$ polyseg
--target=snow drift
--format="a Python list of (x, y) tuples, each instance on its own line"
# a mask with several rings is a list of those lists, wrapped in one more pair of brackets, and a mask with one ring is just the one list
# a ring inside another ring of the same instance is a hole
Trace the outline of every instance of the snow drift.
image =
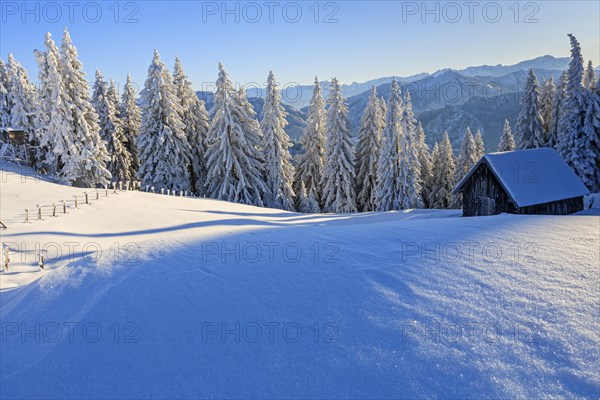
[(198, 398), (202, 397), (269, 398), (436, 398), (597, 397), (600, 378), (597, 370), (600, 344), (598, 316), (599, 209), (565, 217), (505, 215), (462, 219), (458, 211), (416, 210), (389, 213), (306, 215), (215, 201), (121, 191), (62, 215), (25, 224), (20, 221), (24, 201), (57, 201), (74, 189), (13, 174), (3, 175), (1, 217), (11, 222), (1, 239), (28, 250), (53, 242), (64, 250), (65, 242), (80, 243), (73, 257), (58, 257), (48, 249), (46, 271), (39, 271), (32, 256), (22, 261), (18, 252), (13, 253), (14, 268), (0, 274), (0, 327), (0, 398)]

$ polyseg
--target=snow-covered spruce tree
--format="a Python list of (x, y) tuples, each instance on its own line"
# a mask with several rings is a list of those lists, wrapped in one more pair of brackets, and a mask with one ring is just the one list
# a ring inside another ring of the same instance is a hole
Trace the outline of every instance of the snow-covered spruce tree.
[(67, 146), (63, 132), (68, 131), (69, 100), (63, 86), (62, 77), (60, 69), (60, 57), (59, 50), (48, 32), (45, 37), (45, 43), (46, 51), (34, 50), (39, 69), (38, 78), (39, 82), (38, 99), (38, 108), (36, 112), (36, 135), (39, 139), (39, 146), (36, 153), (36, 168), (49, 174), (56, 174), (64, 163), (62, 155), (66, 152)]
[(470, 128), (467, 128), (466, 132), (463, 138), (459, 152), (456, 164), (456, 183), (460, 182), (463, 178), (477, 162), (475, 142), (472, 134)]
[(122, 128), (122, 124), (118, 116), (118, 99), (114, 82), (111, 82), (112, 91), (100, 72), (96, 69), (96, 78), (93, 90), (92, 98), (92, 102), (99, 118), (100, 135), (106, 144), (106, 148), (110, 159), (106, 165), (112, 176), (114, 182), (123, 182), (132, 180), (130, 155), (124, 145), (125, 139)]
[(431, 208), (442, 209), (450, 208), (453, 202), (453, 197), (452, 192), (455, 185), (455, 170), (456, 166), (451, 143), (447, 132), (445, 132), (441, 141), (435, 145), (432, 157), (433, 162), (432, 181), (432, 203)]
[(386, 126), (382, 134), (381, 147), (377, 173), (377, 181), (376, 202), (378, 211), (385, 211), (401, 209), (403, 200), (402, 184), (401, 177), (401, 148), (403, 140), (402, 124), (402, 118), (403, 106), (400, 89), (396, 79), (392, 80), (391, 92), (387, 104)]
[[(600, 185), (600, 166), (597, 164), (600, 160), (600, 127), (599, 120), (600, 116), (597, 110), (595, 114), (595, 119), (596, 123), (594, 125), (596, 134), (595, 139), (596, 137), (595, 146), (595, 152), (597, 156), (596, 161), (596, 176), (595, 181), (597, 185)], [(595, 96), (596, 94), (596, 99), (600, 102), (600, 78), (596, 78), (596, 86), (594, 90)], [(595, 191), (599, 193), (600, 189), (598, 186)], [(600, 106), (600, 104), (596, 103), (597, 104)]]
[(350, 129), (349, 130), (348, 108), (345, 100), (342, 95), (340, 86), (336, 78), (333, 77), (328, 100), (329, 107), (327, 111), (325, 152), (325, 162), (323, 174), (323, 207), (325, 212), (346, 213), (357, 212), (355, 200), (353, 154)]
[(517, 150), (543, 147), (546, 142), (543, 125), (543, 121), (540, 109), (540, 91), (538, 81), (533, 69), (530, 69), (529, 74), (524, 89), (524, 93), (521, 102), (521, 110), (518, 117), (515, 136)]
[(589, 189), (596, 187), (595, 179), (596, 173), (597, 155), (594, 149), (594, 144), (598, 141), (593, 129), (584, 129), (585, 122), (588, 105), (586, 91), (582, 83), (583, 73), (583, 60), (579, 43), (573, 35), (569, 35), (571, 42), (571, 59), (567, 73), (568, 78), (566, 88), (563, 112), (559, 124), (559, 137), (558, 150), (562, 157), (581, 179)]
[(566, 91), (567, 77), (566, 70), (560, 76), (553, 102), (550, 121), (548, 127), (548, 134), (546, 138), (546, 147), (552, 147), (557, 148), (558, 142), (559, 123), (564, 110), (564, 102)]
[(78, 60), (77, 51), (71, 40), (68, 30), (65, 28), (61, 48), (61, 75), (69, 109), (67, 120), (69, 128), (64, 132), (57, 132), (64, 135), (66, 145), (60, 153), (64, 163), (58, 172), (58, 176), (67, 183), (82, 187), (93, 187), (106, 184), (112, 176), (106, 167), (106, 162), (110, 160), (105, 145), (100, 136), (100, 129), (98, 123), (98, 116), (90, 101), (89, 86), (84, 74), (82, 63)]
[(554, 100), (556, 93), (556, 85), (554, 84), (554, 80), (551, 75), (550, 78), (544, 81), (541, 89), (540, 100), (540, 112), (542, 118), (545, 142), (542, 146), (543, 147), (547, 145), (549, 138), (550, 124), (551, 126)]
[(587, 105), (583, 128), (582, 136), (584, 151), (591, 159), (586, 163), (591, 168), (584, 171), (588, 172), (584, 181), (589, 190), (593, 193), (600, 192), (600, 79), (593, 89), (586, 89), (586, 105)]
[[(465, 135), (464, 135), (456, 162), (456, 168), (454, 185), (458, 184), (466, 175), (477, 162), (476, 153), (475, 142), (471, 132), (470, 128), (467, 128)], [(452, 208), (460, 208), (462, 204), (462, 194), (453, 195), (453, 201)]]
[(180, 59), (176, 58), (173, 75), (176, 94), (181, 106), (179, 111), (182, 120), (185, 126), (184, 130), (192, 151), (192, 161), (190, 165), (190, 174), (192, 191), (203, 197), (207, 171), (205, 158), (206, 150), (206, 137), (209, 126), (209, 121), (208, 114), (202, 101), (198, 97), (194, 91), (192, 83), (185, 74)]
[(358, 133), (358, 142), (356, 147), (355, 162), (355, 185), (357, 193), (357, 197), (356, 201), (358, 210), (362, 212), (374, 211), (376, 208), (375, 195), (377, 187), (377, 170), (381, 140), (381, 134), (384, 127), (384, 114), (383, 116), (380, 102), (377, 96), (376, 87), (372, 85), (371, 94), (366, 107), (362, 116)]
[(6, 65), (2, 59), (0, 59), (0, 126), (9, 126), (11, 118), (10, 114), (9, 91), (9, 80), (8, 73)]
[(485, 147), (483, 138), (480, 130), (478, 129), (474, 138), (475, 148), (475, 157), (476, 161), (479, 161), (485, 154)]
[(387, 104), (383, 96), (380, 99), (380, 103), (381, 115), (383, 116), (384, 124), (384, 129), (385, 127), (385, 121), (387, 114)]
[[(136, 172), (132, 166), (132, 155), (126, 144), (128, 140), (124, 131), (124, 122), (121, 117), (120, 108), (120, 103), (118, 89), (114, 80), (110, 78), (107, 95), (112, 107), (114, 110), (114, 119), (118, 125), (118, 142), (120, 142), (120, 146), (118, 159), (118, 163), (126, 167), (122, 175), (122, 181), (132, 181), (136, 180)], [(115, 162), (115, 156), (109, 151), (113, 165)], [(113, 180), (117, 181), (117, 176), (113, 175)]]
[(498, 152), (502, 152), (513, 151), (515, 147), (515, 143), (514, 138), (512, 134), (510, 125), (508, 120), (505, 119), (502, 136), (501, 137), (500, 142), (497, 149)]
[(419, 154), (420, 174), (420, 181), (422, 186), (421, 191), (422, 200), (425, 208), (431, 208), (432, 178), (432, 156), (428, 145), (427, 145), (425, 140), (426, 136), (423, 128), (421, 122), (418, 122), (417, 127), (417, 145)]
[[(322, 95), (320, 84), (317, 77), (315, 78), (314, 88), (312, 97), (310, 101), (307, 119), (307, 125), (300, 141), (303, 149), (303, 153), (299, 155), (295, 174), (294, 187), (295, 192), (299, 192), (301, 182), (305, 187), (308, 194), (313, 193), (319, 205), (321, 204), (322, 187), (321, 187), (324, 162), (325, 132), (326, 126), (325, 102)], [(300, 203), (296, 205), (300, 208)]]
[(595, 90), (596, 82), (596, 77), (595, 70), (593, 64), (591, 60), (589, 60), (588, 64), (583, 76), (583, 84), (585, 88), (591, 90)]
[(295, 210), (294, 201), (295, 194), (292, 187), (294, 178), (294, 168), (292, 164), (289, 149), (292, 145), (289, 137), (284, 129), (287, 124), (286, 113), (283, 107), (273, 72), (269, 71), (260, 127), (263, 134), (261, 148), (265, 158), (266, 183), (270, 197), (268, 203), (270, 207), (291, 211)]
[(139, 153), (136, 143), (141, 127), (141, 112), (136, 102), (136, 94), (135, 89), (132, 83), (130, 74), (128, 73), (121, 100), (120, 115), (122, 124), (124, 139), (124, 145), (131, 157), (130, 174), (134, 179), (140, 166)]
[(120, 113), (119, 108), (120, 104), (119, 99), (119, 95), (117, 87), (115, 81), (111, 78), (110, 77), (107, 90), (107, 94), (108, 98), (114, 107), (115, 108), (116, 116), (119, 120), (120, 118)]
[(236, 92), (222, 64), (219, 62), (219, 76), (216, 82), (216, 91), (214, 95), (214, 104), (210, 111), (212, 119), (207, 136), (208, 146), (206, 156), (208, 168), (206, 187), (206, 194), (213, 198), (251, 205), (264, 206), (264, 200), (267, 190), (264, 180), (264, 163), (259, 150), (261, 139), (260, 129), (257, 122), (254, 118), (254, 112), (245, 97)]
[[(9, 101), (12, 105), (10, 126), (22, 128), (27, 132), (29, 143), (34, 146), (38, 146), (39, 142), (36, 135), (36, 114), (38, 105), (37, 103), (38, 99), (36, 89), (29, 79), (27, 72), (23, 66), (15, 60), (11, 53), (8, 57), (9, 97)], [(32, 160), (36, 164), (36, 160)]]
[(141, 102), (142, 122), (139, 136), (137, 138), (137, 145), (140, 152), (140, 168), (138, 173), (142, 186), (151, 186), (178, 191), (190, 189), (189, 165), (191, 161), (191, 149), (184, 131), (185, 127), (180, 116), (180, 106), (173, 83), (173, 78), (165, 65), (161, 60), (159, 53), (155, 49), (153, 59), (148, 71), (148, 76), (141, 94)]
[(300, 182), (300, 188), (297, 194), (298, 201), (299, 205), (298, 210), (303, 213), (320, 213), (320, 208), (314, 196), (307, 195), (305, 185), (304, 187), (304, 182)]
[(401, 124), (403, 134), (400, 141), (401, 161), (400, 169), (401, 173), (400, 179), (402, 184), (402, 208), (406, 209), (423, 207), (422, 199), (421, 166), (419, 160), (419, 149), (417, 143), (416, 120), (413, 113), (410, 92), (406, 91), (404, 98), (404, 105)]

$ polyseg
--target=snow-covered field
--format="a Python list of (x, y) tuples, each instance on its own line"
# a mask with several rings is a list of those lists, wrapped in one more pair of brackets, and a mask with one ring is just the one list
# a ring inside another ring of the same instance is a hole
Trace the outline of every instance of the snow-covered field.
[[(88, 189), (91, 205), (81, 204), (84, 190), (52, 184), (3, 164), (2, 170), (0, 218), (9, 228), (1, 232), (2, 242), (11, 247), (9, 271), (0, 271), (0, 398), (225, 398), (482, 398), (599, 397), (599, 361), (600, 209), (596, 207), (571, 216), (499, 216), (461, 219), (459, 211), (422, 210), (344, 215), (305, 215), (211, 200), (122, 191), (96, 194)], [(59, 205), (56, 218), (45, 207), (42, 221), (37, 219), (36, 204), (49, 205), (71, 199), (66, 216)], [(39, 270), (37, 254), (44, 254), (45, 270)], [(73, 209), (73, 195), (80, 195), (78, 209)], [(29, 223), (24, 223), (24, 208), (30, 209)]]

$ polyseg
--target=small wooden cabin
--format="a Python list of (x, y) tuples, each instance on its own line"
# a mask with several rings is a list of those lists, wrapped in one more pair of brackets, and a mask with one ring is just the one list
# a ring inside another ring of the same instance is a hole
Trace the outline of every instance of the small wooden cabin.
[(31, 160), (33, 160), (33, 149), (28, 144), (28, 135), (24, 129), (5, 127), (0, 127), (0, 160), (3, 160), (15, 162), (22, 164), (29, 165)]
[(519, 151), (486, 154), (454, 189), (453, 193), (462, 193), (463, 201), (463, 216), (477, 216), (494, 215), (502, 213), (566, 215), (583, 210), (583, 196), (590, 193), (580, 179), (553, 148), (539, 148)]

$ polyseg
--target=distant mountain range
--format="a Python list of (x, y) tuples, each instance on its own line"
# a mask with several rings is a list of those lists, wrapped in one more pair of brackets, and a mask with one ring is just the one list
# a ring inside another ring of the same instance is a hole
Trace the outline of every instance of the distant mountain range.
[[(557, 58), (547, 55), (513, 65), (479, 66), (471, 67), (460, 70), (444, 69), (431, 74), (424, 73), (406, 77), (397, 77), (403, 92), (410, 91), (416, 118), (423, 124), (427, 137), (428, 144), (433, 145), (447, 129), (455, 149), (457, 149), (468, 125), (474, 133), (480, 128), (488, 151), (495, 151), (501, 134), (504, 119), (508, 119), (514, 128), (520, 107), (521, 94), (529, 69), (533, 68), (540, 82), (553, 76), (556, 81), (562, 72), (567, 69), (570, 58)], [(289, 115), (287, 133), (296, 144), (292, 150), (293, 154), (300, 150), (298, 142), (306, 125), (307, 106), (312, 95), (313, 85), (288, 86), (282, 94), (285, 108)], [(373, 84), (377, 87), (378, 95), (387, 99), (390, 93), (392, 77), (382, 77), (365, 82), (342, 85), (342, 90), (347, 99), (352, 130), (356, 132)], [(262, 90), (253, 88), (249, 95), (249, 100), (260, 117), (263, 103)], [(198, 96), (207, 103), (207, 108), (212, 107), (212, 92), (198, 92)], [(330, 83), (325, 80), (322, 84), (325, 96)]]

